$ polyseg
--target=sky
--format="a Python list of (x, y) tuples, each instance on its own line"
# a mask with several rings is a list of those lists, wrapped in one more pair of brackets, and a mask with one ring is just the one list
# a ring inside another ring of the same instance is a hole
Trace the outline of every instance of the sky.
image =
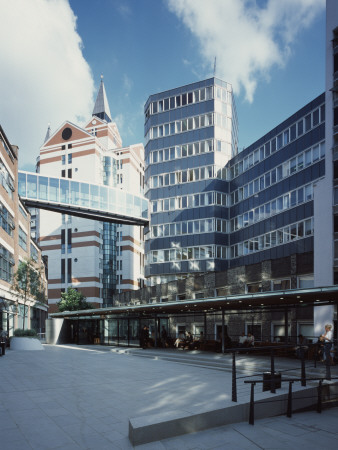
[(144, 105), (149, 95), (213, 76), (216, 57), (216, 76), (232, 84), (234, 90), (239, 124), (239, 148), (247, 147), (325, 90), (325, 0), (81, 0), (0, 0), (1, 25), (0, 30), (0, 123), (11, 143), (19, 146), (19, 167), (24, 170), (33, 170), (49, 124), (53, 133), (67, 120), (82, 126), (91, 116), (101, 76), (103, 75), (112, 117), (118, 126), (124, 146), (144, 141)]

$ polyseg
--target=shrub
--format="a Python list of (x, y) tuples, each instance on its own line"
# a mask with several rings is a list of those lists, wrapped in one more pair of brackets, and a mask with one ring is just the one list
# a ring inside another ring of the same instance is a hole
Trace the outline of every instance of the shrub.
[(37, 334), (35, 330), (33, 329), (18, 329), (14, 330), (14, 336), (17, 337), (37, 337)]

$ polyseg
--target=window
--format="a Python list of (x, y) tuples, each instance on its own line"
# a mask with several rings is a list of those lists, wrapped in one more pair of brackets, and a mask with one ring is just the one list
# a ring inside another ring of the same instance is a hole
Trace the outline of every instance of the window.
[(70, 258), (68, 258), (67, 265), (67, 279), (68, 283), (71, 283), (72, 281), (72, 259)]
[(280, 280), (273, 280), (272, 283), (273, 291), (286, 290), (291, 289), (290, 284), (290, 279), (284, 279)]
[(38, 261), (38, 251), (35, 246), (31, 243), (30, 246), (30, 256), (34, 261)]
[(0, 203), (0, 225), (11, 237), (13, 234), (13, 229), (15, 228), (14, 219), (5, 206)]
[(314, 287), (314, 280), (313, 276), (302, 276), (298, 277), (298, 287), (301, 288), (310, 288)]
[(311, 114), (310, 114), (306, 116), (305, 119), (305, 130), (306, 132), (310, 130), (311, 128)]
[(185, 324), (179, 324), (177, 326), (177, 331), (176, 329), (177, 336), (175, 337), (183, 337), (185, 336), (186, 326)]
[(200, 324), (194, 324), (193, 331), (193, 333), (194, 337), (199, 338), (201, 334), (201, 331), (204, 335), (204, 325)]
[(314, 325), (309, 323), (298, 323), (298, 328), (297, 337), (300, 333), (301, 334), (307, 339), (309, 343), (312, 343), (314, 336)]
[(13, 267), (15, 263), (14, 258), (14, 256), (4, 247), (0, 245), (0, 278), (5, 281), (9, 283), (12, 282), (13, 271)]
[(22, 249), (26, 251), (27, 251), (27, 235), (24, 230), (20, 227), (19, 228), (19, 244)]
[(72, 153), (69, 153), (68, 156), (68, 164), (71, 164), (72, 162)]
[(263, 325), (259, 324), (246, 323), (246, 334), (247, 334), (251, 333), (254, 337), (254, 340), (257, 341), (261, 341), (262, 339), (262, 326)]
[(68, 253), (71, 253), (72, 251), (72, 230), (69, 228), (67, 231), (67, 249)]
[(247, 284), (247, 293), (253, 293), (262, 292), (262, 284), (260, 283), (250, 283), (252, 284)]
[(65, 283), (65, 259), (61, 259), (61, 283)]
[[(279, 324), (272, 324), (272, 339), (270, 339), (274, 342), (285, 342), (285, 325)], [(291, 324), (289, 324), (288, 329), (288, 336), (290, 336), (291, 330)]]

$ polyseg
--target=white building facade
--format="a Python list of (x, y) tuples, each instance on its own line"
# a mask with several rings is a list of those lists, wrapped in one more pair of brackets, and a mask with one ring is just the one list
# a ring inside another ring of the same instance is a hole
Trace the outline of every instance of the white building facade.
[[(143, 247), (141, 243), (142, 232), (139, 227), (107, 223), (41, 210), (39, 214), (39, 242), (44, 254), (48, 256), (50, 270), (48, 279), (50, 312), (56, 311), (62, 293), (70, 287), (76, 288), (84, 294), (88, 301), (97, 306), (111, 304), (113, 293), (138, 288), (143, 278)], [(144, 153), (142, 144), (122, 148), (122, 140), (116, 125), (112, 120), (102, 79), (92, 117), (83, 128), (66, 121), (53, 133), (48, 132), (44, 143), (40, 150), (38, 165), (39, 174), (71, 179), (76, 187), (82, 182), (119, 187), (132, 193), (143, 193)]]

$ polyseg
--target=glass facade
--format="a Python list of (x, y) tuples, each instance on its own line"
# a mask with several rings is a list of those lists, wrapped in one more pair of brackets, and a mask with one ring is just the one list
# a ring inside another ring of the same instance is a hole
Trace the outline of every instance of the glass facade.
[(228, 224), (228, 202), (229, 184), (226, 166), (230, 159), (238, 153), (238, 130), (236, 112), (231, 85), (216, 78), (210, 79), (150, 96), (145, 106), (145, 133), (146, 145), (145, 149), (146, 169), (145, 174), (146, 196), (149, 200), (151, 213), (150, 232), (146, 237), (145, 247), (146, 253), (145, 276), (167, 281), (172, 276), (178, 276), (193, 272), (220, 271), (227, 268)]
[(146, 199), (141, 196), (132, 194), (113, 187), (91, 184), (65, 179), (54, 178), (26, 172), (20, 171), (18, 179), (19, 187), (19, 194), (22, 198), (44, 202), (59, 204), (70, 207), (74, 206), (96, 211), (101, 211), (117, 216), (126, 217), (132, 220), (143, 219), (148, 220), (148, 203)]
[[(113, 295), (116, 288), (116, 229), (117, 225), (112, 223), (103, 223), (103, 251), (102, 255), (103, 261), (102, 294), (103, 303), (107, 305), (113, 304)], [(115, 157), (105, 156), (103, 159), (103, 181), (105, 185), (112, 187), (116, 187), (117, 171), (117, 162)]]
[(213, 77), (212, 79), (153, 95), (148, 100), (145, 106), (146, 168), (146, 196), (149, 200), (151, 217), (150, 228), (145, 245), (146, 253), (146, 275), (153, 284), (184, 276), (190, 272), (222, 271), (230, 268), (312, 251), (314, 230), (313, 217), (313, 191), (315, 182), (324, 175), (325, 137), (325, 96), (321, 95), (242, 152), (237, 151), (238, 128), (231, 86)]

